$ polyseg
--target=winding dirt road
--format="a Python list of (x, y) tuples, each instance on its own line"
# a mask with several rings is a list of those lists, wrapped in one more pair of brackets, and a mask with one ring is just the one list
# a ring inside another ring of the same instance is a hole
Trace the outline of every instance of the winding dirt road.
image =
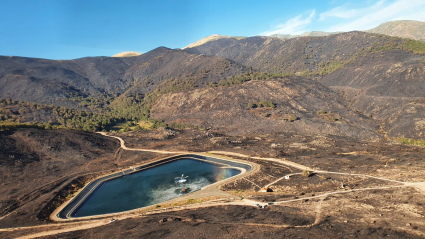
[[(313, 224), (304, 226), (281, 225), (271, 224), (249, 223), (233, 223), (215, 222), (221, 224), (255, 226), (280, 227), (278, 228), (293, 227), (310, 227), (319, 224), (321, 220), (321, 208), (323, 200), (327, 197), (333, 195), (360, 191), (386, 189), (405, 187), (414, 187), (419, 189), (425, 194), (425, 182), (405, 182), (383, 178), (368, 175), (334, 172), (319, 170), (321, 171), (313, 171), (317, 173), (336, 174), (351, 176), (358, 176), (367, 177), (390, 182), (396, 183), (399, 185), (377, 187), (345, 190), (323, 193), (319, 195), (275, 202), (269, 204), (277, 205), (295, 202), (308, 199), (321, 199), (317, 207), (316, 214), (316, 218)], [(47, 231), (31, 234), (18, 238), (33, 238), (59, 234), (62, 233), (93, 228), (105, 225), (109, 223), (109, 220), (102, 219), (104, 220), (90, 220), (83, 223), (59, 223), (51, 225), (46, 225), (38, 226), (0, 229), (0, 232), (3, 231), (26, 230), (34, 228), (46, 228)], [(133, 213), (129, 215), (123, 215), (117, 216), (120, 220), (128, 218), (143, 217), (154, 214), (168, 212), (172, 212), (189, 209), (194, 209), (217, 206), (228, 205), (251, 206), (256, 204), (265, 205), (270, 203), (261, 203), (247, 199), (240, 200), (237, 200), (224, 202), (204, 203), (189, 205), (180, 207), (170, 208), (159, 210), (155, 210), (145, 213)], [(237, 153), (222, 151), (210, 151), (209, 153), (255, 159), (276, 162), (286, 166), (292, 167), (301, 170), (308, 170), (312, 171), (312, 169), (306, 166), (282, 159), (271, 158), (251, 157), (247, 155)], [(192, 152), (171, 151), (144, 149), (129, 148), (125, 146), (125, 142), (122, 138), (115, 136), (110, 136), (103, 132), (98, 132), (105, 136), (115, 138), (119, 140), (121, 145), (121, 148), (125, 150), (149, 152), (164, 154), (189, 154)], [(49, 226), (51, 228), (57, 227), (63, 225), (67, 227), (65, 228), (48, 230)], [(284, 178), (284, 176), (267, 185), (265, 186), (270, 186)], [(301, 173), (293, 173), (290, 175), (299, 174)]]

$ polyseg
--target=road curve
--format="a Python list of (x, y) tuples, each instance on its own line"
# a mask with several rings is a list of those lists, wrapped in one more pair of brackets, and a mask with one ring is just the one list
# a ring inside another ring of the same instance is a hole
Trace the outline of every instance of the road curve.
[[(312, 168), (284, 159), (271, 158), (251, 157), (251, 156), (239, 153), (223, 151), (209, 151), (205, 153), (219, 154), (238, 157), (255, 159), (269, 161), (274, 162), (302, 170), (306, 170), (313, 171), (316, 173), (324, 173), (337, 174), (351, 176), (362, 176), (390, 182), (403, 184), (405, 186), (409, 186), (414, 187), (425, 193), (425, 182), (420, 182), (414, 183), (395, 180), (368, 175), (362, 174), (356, 174), (336, 172), (321, 170), (313, 170)], [(105, 136), (115, 138), (119, 140), (122, 148), (125, 150), (152, 152), (166, 154), (189, 154), (192, 152), (168, 151), (162, 150), (140, 149), (129, 148), (125, 146), (125, 142), (122, 138), (115, 136), (111, 136), (103, 132), (97, 132)]]
[[(405, 187), (414, 187), (425, 193), (425, 182), (405, 182), (372, 176), (368, 175), (333, 172), (320, 170), (314, 172), (321, 173), (330, 173), (354, 176), (362, 176), (403, 184), (400, 185), (377, 187), (347, 190), (344, 190), (333, 192), (324, 193), (320, 195), (282, 201), (274, 202), (274, 204), (281, 204), (294, 202), (308, 199), (323, 198), (332, 195), (361, 191)], [(20, 238), (32, 238), (58, 234), (71, 231), (88, 229), (104, 225), (108, 223), (108, 221), (92, 220), (86, 224), (57, 230), (53, 230), (27, 235)], [(276, 162), (302, 170), (312, 170), (309, 167), (285, 160), (270, 158), (251, 157), (246, 155), (231, 152), (219, 151), (212, 151), (208, 153), (213, 153), (246, 158), (251, 158)], [(238, 205), (251, 206), (254, 204), (266, 204), (246, 199), (230, 202), (226, 202), (207, 204), (197, 204), (179, 208), (173, 208), (167, 212), (189, 209), (195, 209), (205, 207), (224, 205)], [(173, 152), (161, 150), (139, 149), (129, 148), (125, 146), (125, 142), (120, 137), (107, 135), (105, 132), (98, 132), (102, 135), (115, 138), (119, 140), (122, 148), (125, 150), (151, 152), (165, 154), (178, 154), (182, 153), (186, 154), (191, 152)], [(263, 224), (251, 223), (233, 223), (238, 225), (257, 226), (288, 227), (288, 225)], [(149, 214), (163, 213), (163, 211), (156, 212), (155, 210), (144, 215), (139, 214), (135, 215), (133, 214), (119, 217), (122, 219), (136, 217), (143, 217)], [(42, 226), (32, 226), (34, 227), (10, 228), (0, 229), (0, 231), (17, 230), (41, 227)], [(318, 223), (320, 220), (320, 206), (317, 213), (315, 222), (313, 225)], [(49, 227), (51, 225), (43, 225), (42, 227)], [(72, 222), (66, 225), (72, 225)], [(311, 224), (305, 227), (313, 226)], [(62, 224), (54, 224), (53, 226)]]

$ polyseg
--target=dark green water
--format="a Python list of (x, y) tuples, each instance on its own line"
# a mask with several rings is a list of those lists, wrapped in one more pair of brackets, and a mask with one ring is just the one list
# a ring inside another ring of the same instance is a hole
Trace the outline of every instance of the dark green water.
[[(198, 190), (208, 185), (233, 176), (239, 174), (239, 170), (228, 168), (221, 168), (222, 166), (191, 159), (182, 159), (122, 177), (108, 181), (102, 184), (76, 212), (71, 216), (79, 217), (112, 213), (130, 210), (159, 203), (176, 198), (185, 194), (182, 189), (186, 188), (186, 193)], [(189, 176), (186, 183), (175, 183), (175, 178), (182, 175)]]

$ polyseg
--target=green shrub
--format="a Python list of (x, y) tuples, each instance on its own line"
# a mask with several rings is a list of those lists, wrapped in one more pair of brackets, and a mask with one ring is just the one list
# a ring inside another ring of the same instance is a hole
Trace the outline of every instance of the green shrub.
[(421, 147), (425, 147), (425, 140), (417, 139), (419, 140), (404, 138), (398, 138), (398, 140), (404, 144), (420, 146)]
[(267, 107), (274, 108), (277, 106), (271, 101), (261, 100), (263, 101), (261, 101), (257, 103), (249, 102), (247, 108), (249, 109), (256, 108)]
[(275, 108), (276, 106), (270, 101), (263, 100), (259, 102), (258, 105), (260, 107), (268, 107)]
[(403, 51), (404, 50), (410, 51), (417, 54), (425, 54), (425, 42), (418, 41), (414, 40), (408, 40), (404, 43), (403, 47)]
[(289, 114), (288, 120), (289, 122), (293, 122), (299, 118), (297, 117), (293, 114), (291, 114), (290, 116)]
[(248, 103), (247, 109), (248, 107), (248, 109), (257, 108), (257, 104), (255, 103)]
[(309, 177), (311, 174), (312, 173), (308, 170), (303, 170), (302, 176), (307, 177)]
[(186, 204), (185, 202), (186, 206), (188, 204), (192, 204), (204, 202), (203, 201), (202, 199), (187, 199)]

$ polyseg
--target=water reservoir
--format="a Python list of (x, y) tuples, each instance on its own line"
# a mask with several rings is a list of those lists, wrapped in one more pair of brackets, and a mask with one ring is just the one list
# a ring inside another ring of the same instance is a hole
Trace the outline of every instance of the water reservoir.
[[(82, 217), (121, 212), (161, 203), (201, 189), (206, 186), (239, 174), (241, 171), (232, 167), (242, 167), (249, 170), (251, 166), (219, 159), (213, 159), (205, 156), (203, 160), (199, 160), (194, 157), (181, 157), (171, 161), (133, 173), (118, 177), (116, 175), (110, 179), (98, 179), (98, 182), (91, 182), (96, 185), (90, 188), (89, 184), (86, 190), (91, 189), (89, 192), (83, 192), (59, 214), (59, 217), (65, 218), (70, 217)], [(175, 178), (181, 176), (183, 173), (187, 180), (185, 183), (176, 183)]]

